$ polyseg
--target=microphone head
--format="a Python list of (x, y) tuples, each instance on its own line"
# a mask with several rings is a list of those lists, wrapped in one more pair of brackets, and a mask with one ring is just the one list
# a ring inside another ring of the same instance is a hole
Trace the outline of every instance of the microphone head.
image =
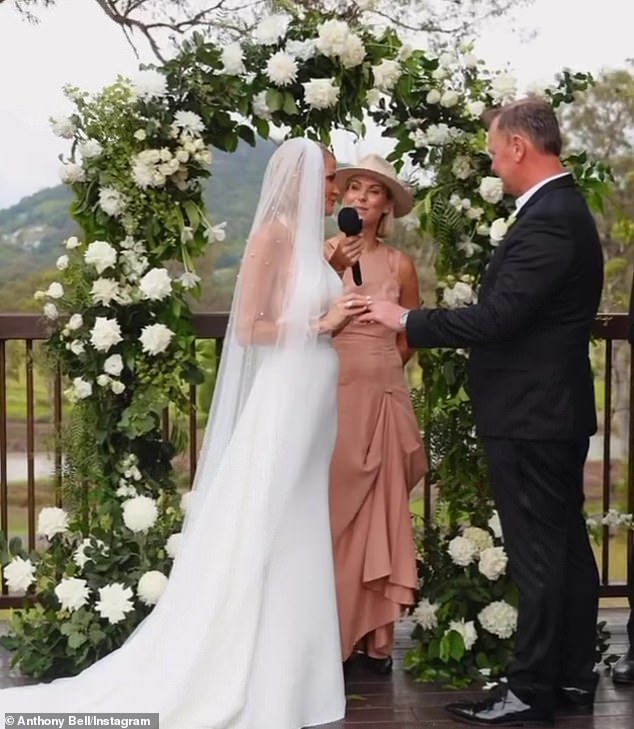
[(358, 235), (362, 230), (363, 224), (356, 209), (351, 207), (343, 207), (338, 214), (338, 226), (340, 230), (348, 236)]

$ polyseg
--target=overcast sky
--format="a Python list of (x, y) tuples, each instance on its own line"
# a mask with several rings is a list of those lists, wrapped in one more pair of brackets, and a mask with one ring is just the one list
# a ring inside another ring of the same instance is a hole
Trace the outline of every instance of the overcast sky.
[[(95, 3), (87, 0), (61, 0), (58, 7), (41, 12), (42, 23), (35, 27), (20, 19), (10, 3), (0, 4), (0, 208), (13, 204), (23, 196), (57, 183), (58, 155), (67, 151), (68, 143), (52, 136), (47, 117), (70, 112), (61, 90), (64, 84), (71, 83), (87, 90), (96, 90), (113, 80), (120, 73), (133, 73), (139, 63), (122, 34), (112, 22), (106, 19)], [(538, 31), (533, 40), (523, 43), (506, 22), (498, 21), (485, 30), (476, 41), (478, 54), (493, 67), (511, 66), (523, 86), (533, 81), (548, 82), (563, 66), (595, 73), (602, 68), (616, 68), (634, 53), (629, 7), (632, 0), (606, 0), (593, 4), (572, 0), (536, 0), (532, 7), (517, 13), (517, 26)], [(335, 148), (341, 160), (350, 161), (375, 147), (375, 140), (355, 145), (340, 139)]]

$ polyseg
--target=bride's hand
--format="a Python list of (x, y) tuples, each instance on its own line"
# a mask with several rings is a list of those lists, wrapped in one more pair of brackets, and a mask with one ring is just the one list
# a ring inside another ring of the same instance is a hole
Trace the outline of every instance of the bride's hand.
[(336, 299), (327, 313), (319, 320), (319, 333), (334, 332), (338, 331), (346, 325), (352, 318), (361, 314), (369, 310), (369, 297), (353, 293), (348, 293)]

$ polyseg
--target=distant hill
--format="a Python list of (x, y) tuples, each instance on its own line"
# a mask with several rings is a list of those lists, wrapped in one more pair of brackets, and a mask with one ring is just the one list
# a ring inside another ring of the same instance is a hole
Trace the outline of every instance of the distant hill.
[[(23, 199), (15, 205), (0, 211), (0, 311), (14, 311), (35, 310), (31, 295), (36, 288), (55, 277), (54, 262), (62, 252), (61, 242), (78, 230), (67, 212), (73, 195), (66, 186), (60, 185), (42, 190)], [(227, 241), (213, 244), (206, 259), (201, 262), (199, 272), (204, 281), (202, 301), (197, 304), (197, 308), (224, 308), (228, 306), (235, 276), (235, 268), (240, 258), (258, 198), (264, 170), (276, 143), (262, 140), (253, 148), (243, 142), (232, 154), (213, 149), (212, 176), (206, 181), (205, 198), (207, 209), (214, 224), (227, 220)]]

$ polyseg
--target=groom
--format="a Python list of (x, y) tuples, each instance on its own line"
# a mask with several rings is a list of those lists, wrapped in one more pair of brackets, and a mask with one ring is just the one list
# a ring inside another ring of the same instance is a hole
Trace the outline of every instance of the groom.
[(588, 354), (591, 325), (598, 308), (603, 280), (603, 258), (595, 223), (580, 191), (560, 163), (561, 139), (557, 118), (549, 104), (531, 96), (495, 111), (487, 133), (493, 171), (501, 178), (506, 192), (516, 197), (517, 219), (494, 254), (483, 278), (477, 305), (452, 310), (428, 309), (407, 311), (389, 302), (377, 301), (361, 319), (378, 321), (395, 330), (405, 330), (411, 347), (469, 347), (469, 389), (476, 425), (488, 462), (492, 492), (500, 514), (511, 574), (519, 589), (520, 599), (515, 653), (504, 688), (475, 703), (455, 703), (446, 707), (454, 718), (469, 723), (503, 726), (552, 720), (555, 710), (560, 707), (591, 713), (597, 680), (594, 669), (598, 592), (598, 575), (583, 515), (583, 469), (591, 434), (597, 430), (593, 381)]

